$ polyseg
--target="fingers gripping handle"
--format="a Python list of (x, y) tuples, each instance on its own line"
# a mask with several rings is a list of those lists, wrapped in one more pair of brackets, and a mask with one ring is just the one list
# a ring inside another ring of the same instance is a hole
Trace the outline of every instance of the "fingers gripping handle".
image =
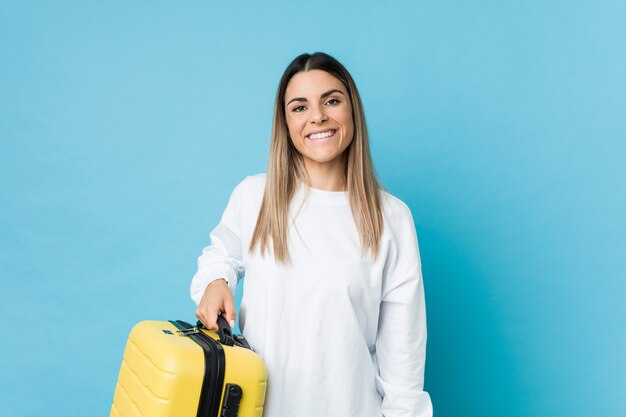
[[(218, 329), (217, 333), (219, 337), (219, 340), (223, 345), (232, 346), (234, 345), (234, 340), (231, 328), (229, 324), (224, 315), (220, 314), (217, 319)], [(205, 328), (201, 321), (197, 321), (197, 328)]]

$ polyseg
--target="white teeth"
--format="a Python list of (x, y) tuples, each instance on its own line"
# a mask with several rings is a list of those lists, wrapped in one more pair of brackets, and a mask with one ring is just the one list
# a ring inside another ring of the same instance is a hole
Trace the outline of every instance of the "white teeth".
[(326, 138), (332, 136), (335, 132), (335, 130), (330, 130), (328, 131), (309, 135), (309, 138), (312, 139), (321, 139)]

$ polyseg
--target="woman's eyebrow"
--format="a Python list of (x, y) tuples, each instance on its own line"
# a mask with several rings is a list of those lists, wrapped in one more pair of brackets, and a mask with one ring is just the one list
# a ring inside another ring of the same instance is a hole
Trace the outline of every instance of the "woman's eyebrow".
[[(332, 89), (328, 91), (322, 94), (321, 94), (320, 98), (324, 98), (334, 93), (339, 93), (345, 96), (345, 94), (340, 90), (336, 89)], [(294, 98), (287, 103), (288, 106), (292, 101), (306, 102), (307, 100), (308, 99), (301, 97), (296, 97), (298, 98)]]

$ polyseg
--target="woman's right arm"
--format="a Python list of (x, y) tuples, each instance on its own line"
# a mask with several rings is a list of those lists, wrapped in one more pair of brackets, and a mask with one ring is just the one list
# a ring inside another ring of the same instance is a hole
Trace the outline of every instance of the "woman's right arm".
[(209, 329), (217, 330), (217, 317), (220, 311), (224, 313), (227, 320), (233, 325), (236, 317), (234, 302), (234, 294), (236, 290), (238, 280), (243, 277), (245, 271), (242, 263), (241, 244), (241, 209), (240, 197), (241, 189), (240, 184), (235, 188), (219, 223), (210, 234), (211, 241), (209, 246), (205, 247), (198, 259), (198, 269), (191, 281), (190, 292), (191, 297), (198, 307), (196, 311), (197, 318)]

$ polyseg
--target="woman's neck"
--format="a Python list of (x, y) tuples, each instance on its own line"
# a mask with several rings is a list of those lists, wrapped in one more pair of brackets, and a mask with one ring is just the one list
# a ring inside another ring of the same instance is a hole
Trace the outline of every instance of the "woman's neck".
[(322, 190), (329, 191), (346, 191), (345, 163), (322, 164), (314, 163), (305, 163), (309, 184), (311, 187)]

